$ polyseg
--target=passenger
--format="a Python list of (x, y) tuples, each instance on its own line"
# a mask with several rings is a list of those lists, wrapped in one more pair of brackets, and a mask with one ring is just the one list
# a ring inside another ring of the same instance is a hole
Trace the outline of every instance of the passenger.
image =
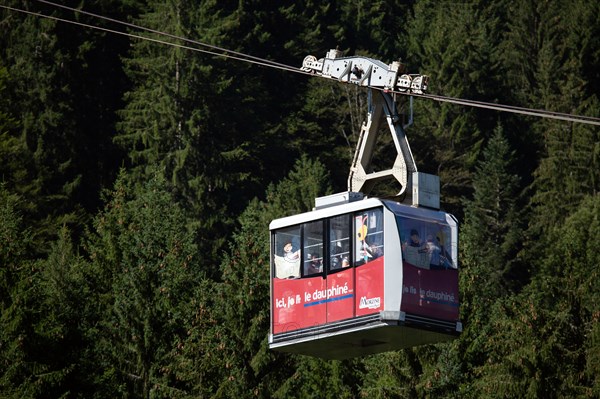
[(348, 257), (344, 257), (342, 260), (342, 268), (345, 268), (350, 266), (349, 260)]
[(287, 242), (284, 246), (283, 251), (284, 249), (284, 259), (291, 262), (296, 260), (299, 258), (299, 254), (300, 250), (294, 251), (293, 252), (293, 247), (291, 242)]
[(335, 245), (332, 241), (330, 261), (330, 270), (335, 270), (343, 268), (350, 266), (348, 258), (349, 251), (347, 241), (348, 243), (348, 237), (345, 237), (335, 243)]
[(441, 249), (439, 245), (434, 241), (432, 235), (428, 235), (427, 240), (422, 250), (426, 252), (430, 255), (430, 269), (435, 270), (445, 269), (444, 268), (441, 263)]
[(322, 263), (321, 259), (314, 255), (308, 254), (307, 258), (308, 260), (308, 265), (305, 270), (305, 275), (309, 275), (321, 273), (322, 271)]
[(368, 262), (373, 259), (374, 255), (374, 252), (372, 247), (368, 244), (366, 240), (364, 240), (360, 242), (360, 254), (361, 258), (366, 262), (364, 263)]
[(281, 279), (285, 279), (300, 278), (301, 269), (300, 254), (300, 250), (293, 251), (293, 244), (290, 242), (286, 242), (283, 247), (283, 256), (274, 255), (275, 269), (275, 277)]
[(410, 233), (410, 239), (403, 243), (403, 249), (406, 249), (407, 246), (421, 248), (422, 246), (418, 231), (414, 229), (412, 229)]
[(361, 253), (365, 261), (365, 262), (371, 260), (372, 260), (378, 257), (378, 251), (376, 246), (370, 245), (368, 244), (366, 240), (362, 241), (361, 242)]
[(417, 231), (418, 230), (412, 229), (410, 235), (411, 233), (411, 238), (409, 244), (410, 246), (415, 247), (421, 247), (421, 240)]
[(450, 255), (446, 249), (442, 239), (443, 236), (444, 238), (443, 233), (439, 232), (436, 236), (437, 241), (438, 245), (440, 248), (440, 266), (441, 266), (445, 269), (454, 268), (452, 261), (452, 259)]

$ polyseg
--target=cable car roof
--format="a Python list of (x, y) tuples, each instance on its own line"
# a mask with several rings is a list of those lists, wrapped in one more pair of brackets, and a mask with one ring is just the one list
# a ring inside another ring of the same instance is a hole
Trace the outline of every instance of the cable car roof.
[(400, 214), (405, 216), (419, 218), (435, 219), (442, 223), (447, 223), (453, 225), (457, 223), (453, 216), (450, 221), (446, 212), (420, 207), (414, 207), (387, 200), (383, 200), (376, 198), (370, 198), (359, 201), (351, 202), (290, 216), (274, 220), (269, 224), (269, 229), (272, 230), (330, 217), (337, 215), (368, 209), (384, 205), (391, 211), (396, 214)]

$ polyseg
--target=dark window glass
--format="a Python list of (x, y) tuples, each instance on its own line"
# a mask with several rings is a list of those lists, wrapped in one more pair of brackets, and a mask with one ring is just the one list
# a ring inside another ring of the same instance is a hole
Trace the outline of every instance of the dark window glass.
[(300, 277), (300, 261), (301, 257), (300, 248), (300, 227), (298, 226), (277, 230), (274, 234), (274, 254), (273, 259), (275, 274), (275, 278), (296, 278)]
[(336, 270), (348, 267), (350, 266), (350, 220), (349, 215), (343, 215), (334, 217), (329, 220), (329, 234), (330, 244), (329, 248), (330, 270)]
[(318, 221), (304, 224), (304, 239), (303, 243), (304, 257), (303, 276), (309, 276), (322, 273), (323, 269), (323, 238), (324, 234), (322, 221)]
[(451, 230), (449, 226), (441, 223), (431, 222), (416, 219), (397, 216), (398, 225), (402, 244), (402, 252), (404, 261), (420, 268), (433, 270), (456, 269), (456, 263), (451, 254), (453, 253), (451, 246)]
[(354, 257), (355, 265), (360, 265), (371, 261), (379, 257), (384, 255), (383, 218), (383, 213), (381, 209), (374, 209), (372, 210), (359, 212), (354, 215), (354, 227), (355, 231), (354, 248)]

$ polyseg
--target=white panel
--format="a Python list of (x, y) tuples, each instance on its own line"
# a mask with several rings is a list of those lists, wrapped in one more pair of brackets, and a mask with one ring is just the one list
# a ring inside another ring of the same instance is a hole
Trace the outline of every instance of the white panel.
[(391, 211), (384, 207), (384, 263), (384, 310), (389, 311), (396, 312), (400, 311), (402, 293), (403, 275), (401, 245), (399, 233), (396, 222), (395, 215)]

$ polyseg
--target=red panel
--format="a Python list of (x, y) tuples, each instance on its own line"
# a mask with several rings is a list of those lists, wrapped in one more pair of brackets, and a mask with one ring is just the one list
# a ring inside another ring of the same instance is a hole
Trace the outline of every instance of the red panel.
[(326, 291), (325, 280), (320, 276), (311, 278), (295, 279), (273, 279), (273, 301), (272, 305), (273, 313), (273, 333), (276, 334), (319, 325), (326, 323), (326, 305), (320, 296), (325, 295)]
[(327, 278), (327, 322), (331, 322), (350, 318), (354, 317), (354, 278), (353, 273), (354, 271), (351, 267), (337, 273), (329, 274)]
[(356, 316), (366, 315), (376, 313), (384, 309), (384, 257), (382, 256), (356, 268)]
[(419, 268), (404, 261), (403, 289), (401, 310), (407, 313), (451, 321), (457, 321), (459, 316), (458, 273), (457, 269), (437, 270), (431, 270)]

